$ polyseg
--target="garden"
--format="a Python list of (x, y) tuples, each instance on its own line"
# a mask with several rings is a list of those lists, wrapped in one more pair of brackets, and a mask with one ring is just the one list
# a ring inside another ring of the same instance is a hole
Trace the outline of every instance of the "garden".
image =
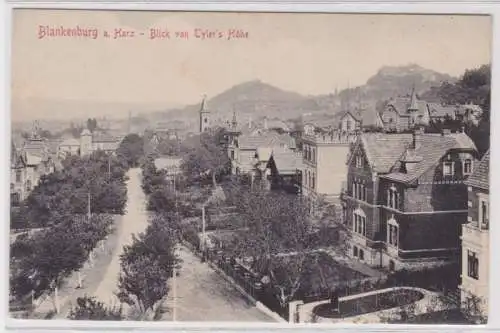
[(340, 301), (337, 309), (330, 303), (321, 304), (313, 308), (313, 314), (325, 318), (343, 318), (350, 317), (381, 311), (412, 304), (420, 300), (424, 297), (423, 293), (417, 290), (409, 289), (398, 289), (400, 288), (379, 293), (375, 293), (365, 296), (358, 297)]

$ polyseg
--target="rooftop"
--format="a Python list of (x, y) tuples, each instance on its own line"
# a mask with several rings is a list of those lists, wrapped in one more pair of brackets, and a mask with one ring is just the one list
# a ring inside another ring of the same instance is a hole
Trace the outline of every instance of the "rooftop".
[[(407, 142), (406, 146), (400, 145), (396, 150), (402, 152), (399, 157), (394, 160), (389, 173), (382, 177), (398, 181), (407, 182), (411, 182), (415, 180), (434, 165), (449, 151), (453, 149), (466, 150), (473, 152), (477, 152), (477, 148), (471, 139), (464, 133), (456, 133), (447, 135), (435, 134), (417, 134), (417, 147), (413, 150)], [(406, 172), (401, 172), (400, 166), (400, 162), (410, 155), (419, 158), (413, 160), (414, 167), (407, 169)]]
[(473, 174), (470, 176), (466, 182), (467, 185), (479, 188), (486, 190), (489, 190), (489, 175), (490, 153), (489, 149), (485, 154), (481, 160), (479, 164), (474, 170)]

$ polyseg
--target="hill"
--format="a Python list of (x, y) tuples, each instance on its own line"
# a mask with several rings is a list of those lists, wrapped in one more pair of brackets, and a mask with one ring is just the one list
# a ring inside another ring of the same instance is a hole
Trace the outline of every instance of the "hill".
[[(286, 91), (259, 80), (245, 82), (234, 86), (207, 101), (208, 109), (215, 111), (212, 117), (214, 122), (220, 124), (224, 123), (231, 119), (233, 110), (237, 110), (239, 120), (247, 122), (249, 118), (256, 119), (266, 116), (270, 118), (293, 119), (305, 114), (334, 114), (346, 107), (346, 103), (351, 107), (374, 108), (378, 102), (394, 97), (409, 94), (414, 86), (418, 94), (422, 93), (444, 81), (455, 82), (456, 78), (413, 64), (405, 66), (384, 66), (374, 75), (368, 79), (366, 84), (361, 86), (343, 90), (336, 94), (328, 94), (313, 96), (304, 96), (294, 92)], [(180, 108), (172, 109), (151, 114), (150, 121), (154, 123), (166, 119), (176, 119), (184, 123), (186, 128), (195, 129), (198, 123), (198, 112), (201, 104), (196, 104)]]

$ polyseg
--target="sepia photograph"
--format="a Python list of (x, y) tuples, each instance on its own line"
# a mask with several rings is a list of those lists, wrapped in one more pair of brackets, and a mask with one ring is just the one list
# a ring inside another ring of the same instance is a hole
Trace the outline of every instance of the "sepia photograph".
[(9, 317), (13, 320), (32, 319), (109, 321), (269, 323), (282, 324), (455, 324), (468, 325), (487, 324), (489, 309), (489, 192), (492, 19), (491, 15), (234, 12), (15, 8), (12, 13), (10, 63), (10, 198)]

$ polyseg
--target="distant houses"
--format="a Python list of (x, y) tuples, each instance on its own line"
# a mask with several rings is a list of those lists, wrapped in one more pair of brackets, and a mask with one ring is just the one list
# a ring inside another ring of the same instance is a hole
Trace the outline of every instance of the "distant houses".
[(470, 103), (462, 105), (444, 105), (437, 103), (432, 103), (419, 99), (414, 90), (410, 97), (398, 97), (390, 99), (386, 104), (384, 108), (380, 113), (380, 117), (384, 131), (393, 132), (401, 132), (410, 130), (416, 125), (428, 126), (432, 123), (443, 122), (446, 120), (457, 120), (477, 124), (482, 113), (482, 109), (478, 106)]
[(35, 133), (24, 143), (23, 147), (17, 148), (13, 143), (11, 146), (11, 176), (10, 189), (11, 205), (16, 206), (25, 199), (38, 184), (41, 177), (54, 171), (56, 162), (51, 155), (46, 142)]
[(78, 139), (74, 138), (69, 138), (59, 143), (58, 152), (58, 156), (61, 160), (70, 155), (74, 155), (83, 156), (88, 155), (98, 150), (113, 154), (118, 148), (122, 138), (98, 133), (91, 133), (88, 129), (84, 129)]

